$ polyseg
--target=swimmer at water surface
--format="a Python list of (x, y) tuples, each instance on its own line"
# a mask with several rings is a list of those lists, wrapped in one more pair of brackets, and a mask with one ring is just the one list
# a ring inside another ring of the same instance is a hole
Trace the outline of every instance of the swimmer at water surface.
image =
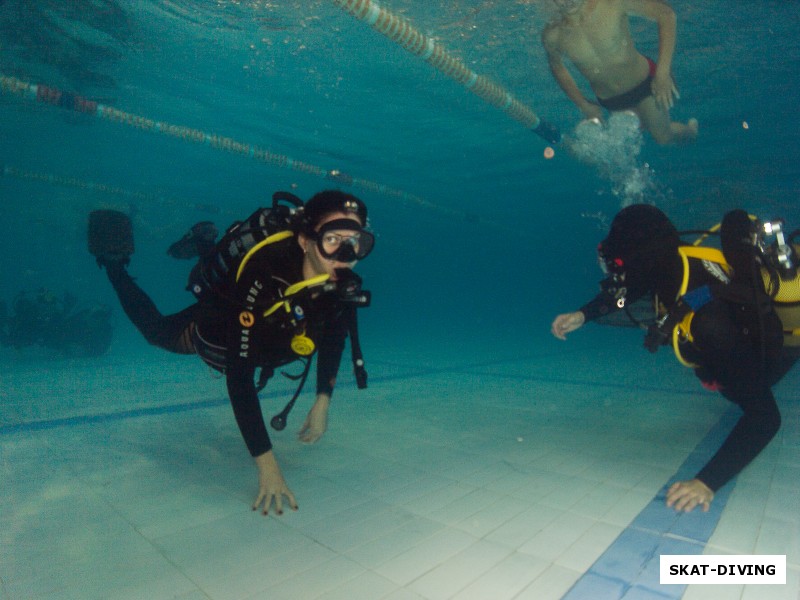
[[(676, 37), (676, 15), (670, 6), (659, 0), (547, 0), (555, 6), (557, 17), (543, 31), (542, 42), (547, 53), (550, 69), (560, 87), (588, 119), (603, 119), (603, 108), (609, 111), (631, 111), (637, 115), (643, 128), (660, 144), (674, 144), (690, 142), (697, 137), (698, 121), (692, 118), (686, 123), (672, 121), (669, 112), (679, 95), (671, 73)], [(659, 51), (656, 62), (639, 53), (633, 42), (628, 21), (630, 16), (642, 17), (657, 22), (659, 34)], [(562, 60), (567, 57), (587, 80), (596, 96), (594, 101), (585, 97)]]

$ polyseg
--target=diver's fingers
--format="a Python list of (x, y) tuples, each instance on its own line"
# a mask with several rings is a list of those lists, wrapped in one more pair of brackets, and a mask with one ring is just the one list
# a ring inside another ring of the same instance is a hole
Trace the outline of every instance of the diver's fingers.
[(299, 507), (295, 498), (292, 492), (287, 488), (284, 492), (286, 496), (289, 503), (289, 506), (293, 509), (291, 510), (297, 511)]
[(569, 330), (564, 321), (562, 317), (557, 317), (551, 325), (551, 331), (552, 335), (558, 339), (567, 340), (565, 335)]
[(666, 91), (662, 90), (660, 94), (656, 96), (656, 102), (659, 108), (663, 110), (668, 110), (672, 108), (673, 103), (672, 94), (672, 90)]
[[(672, 484), (668, 490), (666, 496), (666, 504), (668, 507), (672, 507), (678, 503), (680, 499), (684, 496), (685, 492), (685, 486), (684, 482), (679, 481)], [(677, 511), (677, 506), (675, 506), (675, 507)]]
[(263, 500), (265, 494), (260, 492), (252, 506), (252, 510), (255, 511), (259, 508), (260, 505)]
[[(276, 501), (278, 497), (275, 492), (271, 491), (265, 495), (265, 498), (263, 504), (262, 515), (267, 516), (272, 505), (275, 499)], [(275, 505), (277, 506), (277, 500)], [(280, 512), (277, 513), (280, 514)]]
[(693, 508), (693, 504), (690, 509), (689, 506), (691, 504), (692, 500), (691, 496), (687, 494), (685, 490), (682, 490), (672, 498), (671, 503), (668, 503), (668, 506), (671, 506), (675, 510), (679, 512), (685, 511), (688, 512)]
[(684, 512), (691, 512), (695, 508), (697, 504), (697, 500), (693, 497), (683, 497), (676, 503), (675, 508), (676, 510)]

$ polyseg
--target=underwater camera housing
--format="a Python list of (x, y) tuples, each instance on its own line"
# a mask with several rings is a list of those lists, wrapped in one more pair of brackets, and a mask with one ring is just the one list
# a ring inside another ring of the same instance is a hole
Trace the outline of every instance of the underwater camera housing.
[[(785, 234), (785, 225), (782, 218), (762, 223), (758, 235), (757, 243), (762, 254), (769, 263), (778, 273), (782, 280), (792, 280), (797, 276), (798, 270), (797, 255), (792, 243), (794, 238), (800, 233), (800, 229), (794, 232), (787, 238)], [(772, 237), (776, 238), (771, 244), (767, 244), (766, 237)]]

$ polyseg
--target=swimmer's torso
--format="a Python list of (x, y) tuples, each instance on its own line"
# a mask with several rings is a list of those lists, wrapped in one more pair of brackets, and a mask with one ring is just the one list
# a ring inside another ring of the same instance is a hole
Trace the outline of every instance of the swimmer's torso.
[(586, 4), (578, 14), (566, 18), (557, 25), (557, 38), (556, 43), (558, 50), (570, 59), (589, 82), (594, 92), (602, 98), (613, 96), (627, 91), (642, 82), (648, 76), (649, 68), (646, 58), (636, 50), (631, 35), (628, 22), (628, 17), (622, 9), (620, 0), (587, 0)]

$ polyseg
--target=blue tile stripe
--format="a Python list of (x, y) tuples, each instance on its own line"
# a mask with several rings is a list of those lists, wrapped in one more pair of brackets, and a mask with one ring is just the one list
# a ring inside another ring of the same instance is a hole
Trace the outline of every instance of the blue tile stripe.
[(685, 591), (686, 585), (663, 585), (659, 584), (660, 554), (679, 554), (696, 555), (702, 553), (708, 540), (716, 528), (728, 499), (735, 485), (735, 478), (717, 492), (708, 514), (696, 509), (690, 513), (679, 513), (665, 506), (666, 492), (673, 481), (691, 479), (717, 450), (740, 417), (742, 411), (732, 405), (689, 456), (676, 473), (630, 524), (562, 598), (562, 600), (679, 600)]
[(228, 404), (228, 399), (202, 401), (136, 409), (111, 413), (104, 413), (85, 415), (56, 419), (32, 421), (7, 425), (0, 427), (0, 435), (4, 435), (43, 430), (116, 421), (145, 416), (159, 415), (176, 413), (205, 408), (215, 407)]

